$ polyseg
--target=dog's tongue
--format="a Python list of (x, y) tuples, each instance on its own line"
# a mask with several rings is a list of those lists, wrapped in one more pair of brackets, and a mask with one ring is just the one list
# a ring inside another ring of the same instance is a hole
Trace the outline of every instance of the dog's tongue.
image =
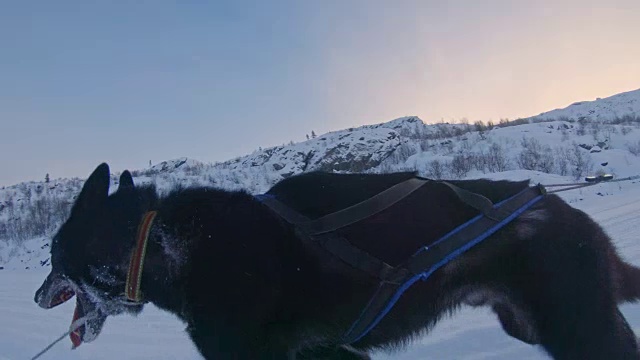
[(71, 325), (72, 329), (77, 326), (76, 320), (77, 322), (80, 318), (83, 323), (69, 334), (74, 349), (82, 344), (82, 342), (85, 330), (85, 319), (81, 319), (85, 316), (85, 315), (79, 300), (77, 300), (75, 309)]

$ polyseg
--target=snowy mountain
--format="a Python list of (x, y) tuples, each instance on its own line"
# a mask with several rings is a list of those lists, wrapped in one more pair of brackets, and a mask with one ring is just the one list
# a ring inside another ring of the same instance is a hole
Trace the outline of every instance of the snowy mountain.
[(605, 122), (626, 117), (640, 117), (640, 89), (625, 92), (605, 98), (599, 98), (593, 101), (584, 101), (576, 102), (565, 108), (542, 113), (532, 118), (536, 120), (562, 119), (577, 120), (583, 118), (591, 121), (595, 120)]
[(149, 170), (151, 172), (162, 172), (173, 171), (181, 168), (196, 167), (202, 165), (203, 163), (199, 161), (193, 159), (185, 158), (178, 158), (180, 159), (175, 159), (161, 162), (150, 167)]
[[(417, 171), (420, 175), (436, 179), (445, 178), (451, 179), (481, 177), (504, 178), (530, 178), (535, 182), (572, 182), (596, 173), (610, 173), (617, 177), (634, 175), (640, 172), (640, 117), (631, 116), (611, 122), (604, 121), (606, 113), (636, 114), (623, 109), (638, 109), (640, 90), (585, 104), (596, 110), (592, 115), (597, 121), (578, 121), (560, 111), (556, 120), (550, 115), (495, 124), (473, 123), (450, 123), (426, 124), (418, 117), (404, 117), (382, 123), (329, 132), (302, 142), (259, 149), (248, 155), (213, 164), (185, 158), (164, 161), (145, 169), (131, 169), (136, 183), (154, 183), (162, 193), (176, 186), (210, 185), (226, 189), (243, 189), (255, 194), (263, 192), (281, 179), (307, 171), (366, 172)], [(52, 179), (48, 182), (26, 182), (0, 189), (0, 268), (30, 268), (48, 266), (48, 245), (50, 237), (64, 220), (83, 183), (81, 178)], [(117, 185), (119, 172), (112, 174), (112, 185)]]
[(274, 147), (255, 152), (250, 155), (238, 158), (228, 162), (223, 165), (232, 170), (255, 167), (262, 167), (279, 175), (285, 177), (309, 170), (340, 171), (363, 171), (379, 165), (381, 161), (388, 157), (401, 143), (400, 136), (397, 131), (420, 120), (416, 118), (401, 119), (395, 130), (386, 126), (368, 127), (331, 132), (301, 143)]

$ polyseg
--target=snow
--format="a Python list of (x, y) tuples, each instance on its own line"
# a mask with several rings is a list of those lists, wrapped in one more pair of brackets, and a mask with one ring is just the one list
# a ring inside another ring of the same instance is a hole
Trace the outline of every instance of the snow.
[[(71, 342), (67, 336), (39, 359), (165, 359), (202, 359), (184, 332), (184, 325), (174, 317), (149, 305), (138, 318), (121, 316), (109, 317), (100, 336), (92, 343), (85, 344), (71, 351)], [(51, 342), (67, 331), (74, 311), (75, 301), (66, 302), (53, 309), (45, 310), (38, 307), (33, 300), (34, 293), (48, 273), (48, 269), (28, 270), (0, 270), (0, 311), (4, 325), (0, 329), (0, 359), (15, 360), (30, 359)]]
[[(184, 324), (174, 316), (148, 305), (139, 317), (124, 315), (108, 318), (101, 335), (93, 342), (72, 350), (68, 337), (59, 343), (40, 359), (129, 359), (201, 359), (184, 331)], [(25, 359), (33, 356), (67, 330), (73, 310), (73, 301), (65, 303), (54, 309), (42, 310), (33, 301), (33, 294), (47, 274), (48, 268), (0, 270), (0, 310), (4, 324), (0, 329), (0, 359)], [(540, 349), (519, 342), (503, 333), (494, 315), (487, 309), (474, 309), (466, 307), (451, 317), (440, 322), (432, 332), (402, 352), (390, 354), (378, 353), (373, 357), (377, 360), (448, 359), (547, 359)], [(637, 238), (636, 227), (640, 220), (640, 183), (636, 180), (616, 183), (602, 183), (591, 187), (559, 193), (574, 206), (585, 211), (597, 220), (613, 238), (623, 257), (635, 265), (640, 265), (640, 242)], [(516, 180), (534, 175), (541, 182), (547, 183), (557, 181), (559, 177), (520, 171), (512, 171), (499, 174), (493, 174), (489, 177)], [(640, 303), (622, 306), (623, 312), (636, 332), (640, 332)]]
[(5, 270), (10, 270), (32, 268), (37, 268), (50, 265), (49, 260), (49, 238), (38, 237), (26, 241), (17, 246), (11, 242), (0, 242), (0, 266), (3, 266)]

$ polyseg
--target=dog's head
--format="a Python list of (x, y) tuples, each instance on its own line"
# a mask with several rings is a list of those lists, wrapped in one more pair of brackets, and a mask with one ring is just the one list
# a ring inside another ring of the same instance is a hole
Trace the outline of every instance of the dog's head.
[(122, 173), (117, 191), (109, 195), (110, 174), (108, 165), (103, 163), (96, 168), (85, 183), (72, 208), (68, 218), (53, 238), (51, 245), (51, 271), (35, 294), (35, 302), (41, 307), (47, 309), (57, 306), (76, 296), (76, 308), (72, 321), (87, 317), (80, 321), (85, 323), (70, 335), (74, 346), (78, 346), (83, 342), (90, 342), (98, 336), (108, 315), (114, 315), (126, 312), (136, 314), (142, 310), (142, 304), (128, 302), (124, 296), (126, 276), (132, 251), (135, 245), (135, 235), (137, 226), (143, 210), (141, 197), (137, 195), (131, 175), (128, 171)]

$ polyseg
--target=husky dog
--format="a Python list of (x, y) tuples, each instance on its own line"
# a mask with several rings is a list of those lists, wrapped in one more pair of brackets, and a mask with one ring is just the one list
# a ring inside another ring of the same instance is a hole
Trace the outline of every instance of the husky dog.
[[(128, 170), (122, 173), (117, 191), (109, 193), (110, 176), (108, 164), (100, 164), (87, 179), (68, 216), (51, 243), (51, 271), (35, 295), (36, 304), (47, 310), (76, 296), (77, 306), (73, 319), (83, 323), (70, 337), (76, 346), (96, 339), (108, 315), (140, 313), (147, 302), (178, 316), (186, 325), (186, 331), (205, 359), (369, 359), (368, 352), (379, 350), (397, 350), (426, 333), (437, 321), (463, 304), (491, 307), (507, 335), (541, 348), (553, 359), (640, 359), (635, 336), (617, 307), (619, 303), (640, 299), (640, 270), (623, 261), (603, 229), (583, 213), (550, 194), (499, 231), (435, 272), (428, 280), (411, 286), (384, 319), (366, 335), (351, 345), (340, 340), (367, 303), (379, 283), (345, 263), (302, 242), (294, 228), (249, 193), (205, 187), (178, 189), (161, 198), (152, 186), (135, 186)], [(349, 239), (354, 245), (392, 265), (403, 261), (430, 239), (437, 238), (477, 215), (439, 182), (428, 182), (400, 206), (405, 212), (401, 219), (379, 219), (380, 230)], [(274, 186), (267, 192), (312, 219), (355, 204), (416, 175), (412, 173), (376, 174), (333, 174), (315, 172), (289, 177)], [(528, 182), (472, 180), (451, 183), (497, 202), (527, 188)], [(156, 218), (147, 223), (146, 249), (140, 255), (139, 236), (142, 219), (152, 211)], [(138, 302), (126, 296), (133, 266), (137, 270)]]

